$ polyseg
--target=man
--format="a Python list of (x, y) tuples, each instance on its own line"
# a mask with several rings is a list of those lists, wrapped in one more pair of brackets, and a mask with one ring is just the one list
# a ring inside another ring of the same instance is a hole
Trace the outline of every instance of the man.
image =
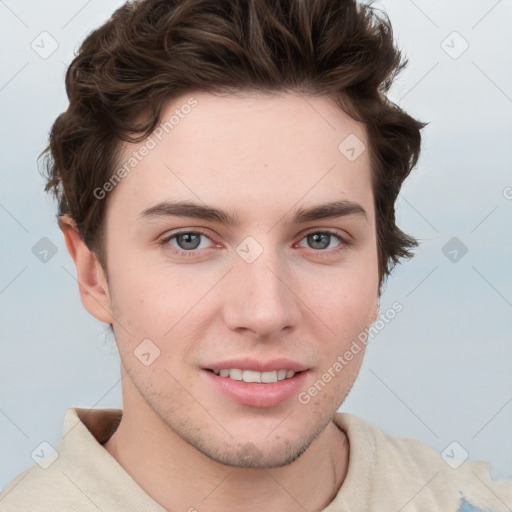
[(349, 0), (251, 0), (149, 0), (126, 4), (85, 40), (66, 77), (70, 108), (55, 121), (50, 138), (47, 188), (59, 198), (59, 223), (76, 268), (82, 302), (91, 315), (112, 327), (122, 361), (123, 411), (69, 409), (56, 459), (46, 466), (35, 466), (8, 484), (0, 499), (1, 511), (177, 511), (264, 510), (351, 511), (422, 510), (426, 511), (509, 510), (512, 505), (512, 482), (492, 480), (484, 463), (465, 463), (454, 471), (421, 442), (388, 436), (357, 416), (335, 413), (353, 386), (365, 352), (364, 333), (378, 317), (381, 285), (391, 269), (416, 243), (395, 225), (394, 204), (401, 185), (418, 159), (422, 124), (385, 99), (385, 92), (402, 64), (387, 21)]

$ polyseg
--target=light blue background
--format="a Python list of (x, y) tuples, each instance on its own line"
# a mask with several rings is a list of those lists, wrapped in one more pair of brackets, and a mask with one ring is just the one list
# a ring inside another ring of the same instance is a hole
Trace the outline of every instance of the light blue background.
[[(398, 204), (399, 225), (423, 241), (415, 259), (396, 269), (383, 294), (382, 311), (398, 300), (405, 309), (371, 341), (361, 373), (342, 410), (357, 414), (392, 434), (420, 439), (440, 452), (454, 440), (464, 447), (472, 460), (489, 460), (495, 476), (512, 475), (512, 204), (512, 188), (512, 126), (512, 0), (433, 1), (392, 0), (374, 3), (389, 12), (399, 44), (411, 62), (393, 89), (392, 98), (429, 125), (424, 131), (424, 147), (420, 164), (406, 184)], [(81, 305), (73, 265), (55, 221), (56, 204), (43, 193), (43, 181), (36, 170), (36, 157), (46, 144), (48, 131), (55, 117), (67, 107), (63, 76), (74, 51), (88, 32), (104, 21), (122, 3), (114, 0), (64, 1), (7, 0), (0, 2), (2, 58), (0, 81), (1, 131), (0, 218), (2, 233), (2, 259), (0, 269), (1, 338), (0, 451), (0, 489), (14, 476), (34, 463), (30, 454), (43, 440), (57, 447), (65, 410), (70, 406), (121, 407), (121, 394), (117, 352), (105, 326), (90, 316)], [(45, 60), (31, 48), (31, 42), (45, 30), (58, 42), (58, 49)], [(36, 259), (31, 248), (44, 236), (56, 245), (58, 253), (45, 264)], [(442, 247), (455, 235), (469, 248), (467, 254), (454, 264), (442, 252)], [(457, 54), (464, 40), (451, 32), (457, 31), (470, 47), (455, 60), (441, 46)]]

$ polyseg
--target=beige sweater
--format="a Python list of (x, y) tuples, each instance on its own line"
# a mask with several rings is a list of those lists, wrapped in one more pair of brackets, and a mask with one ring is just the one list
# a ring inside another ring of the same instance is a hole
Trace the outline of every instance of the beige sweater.
[[(345, 431), (350, 443), (349, 472), (335, 499), (323, 512), (482, 512), (512, 511), (512, 479), (492, 480), (489, 463), (464, 461), (459, 467), (453, 458), (458, 450), (450, 450), (444, 455), (449, 464), (436, 452), (420, 441), (390, 436), (358, 417), (350, 414), (340, 413), (334, 418), (339, 427)], [(112, 433), (123, 411), (102, 409), (70, 409), (66, 412), (62, 437), (56, 454), (50, 459), (43, 458), (51, 452), (50, 446), (42, 446), (34, 456), (36, 460), (40, 457), (41, 461), (12, 480), (0, 495), (0, 512), (165, 512), (163, 508), (150, 498), (102, 446)]]

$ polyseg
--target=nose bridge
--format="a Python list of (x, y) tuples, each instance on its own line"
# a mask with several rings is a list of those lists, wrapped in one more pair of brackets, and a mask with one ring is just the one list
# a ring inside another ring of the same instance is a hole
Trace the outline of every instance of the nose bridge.
[(275, 334), (287, 327), (293, 327), (297, 322), (299, 313), (296, 296), (292, 291), (291, 274), (288, 270), (283, 255), (276, 250), (269, 247), (264, 247), (253, 240), (244, 240), (237, 248), (237, 254), (234, 261), (234, 267), (230, 277), (230, 285), (234, 291), (230, 295), (230, 299), (225, 305), (225, 319), (231, 329), (247, 329), (262, 337)]

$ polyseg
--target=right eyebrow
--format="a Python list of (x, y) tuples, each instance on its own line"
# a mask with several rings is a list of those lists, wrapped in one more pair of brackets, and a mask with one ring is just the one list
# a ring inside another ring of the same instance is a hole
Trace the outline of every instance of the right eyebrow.
[(196, 219), (213, 221), (229, 225), (236, 225), (239, 221), (238, 216), (217, 208), (206, 206), (192, 202), (180, 201), (173, 202), (169, 201), (163, 201), (146, 209), (138, 215), (138, 219), (141, 220), (149, 218), (174, 216), (196, 218)]

